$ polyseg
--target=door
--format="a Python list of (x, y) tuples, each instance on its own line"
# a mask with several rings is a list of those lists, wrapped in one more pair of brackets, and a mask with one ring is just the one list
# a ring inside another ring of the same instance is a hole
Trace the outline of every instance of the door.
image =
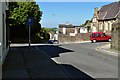
[(100, 33), (96, 33), (96, 40), (98, 41), (102, 40), (101, 34)]
[(102, 33), (101, 36), (102, 41), (103, 40), (107, 40), (108, 39), (106, 35), (104, 34), (106, 33)]

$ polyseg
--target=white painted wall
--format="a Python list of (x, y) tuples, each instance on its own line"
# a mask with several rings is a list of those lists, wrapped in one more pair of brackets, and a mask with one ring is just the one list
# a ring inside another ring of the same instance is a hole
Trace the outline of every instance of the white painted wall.
[(79, 33), (77, 32), (77, 28), (75, 26), (75, 34)]
[(69, 33), (70, 36), (75, 36), (77, 34), (73, 33)]
[[(10, 47), (6, 48), (6, 10), (8, 10), (8, 4), (5, 3), (7, 2), (0, 2), (0, 43), (1, 41), (0, 52), (1, 60), (2, 64), (4, 61), (6, 56), (9, 49), (9, 48)], [(3, 16), (4, 13), (4, 18)], [(3, 24), (3, 22), (4, 22), (4, 23)]]
[(93, 22), (92, 27), (92, 32), (96, 32), (97, 30), (97, 28), (95, 24)]
[(87, 28), (83, 27), (80, 28), (80, 33), (87, 33)]
[(110, 32), (112, 29), (112, 22), (110, 22)]
[(74, 31), (74, 33), (69, 33), (70, 36), (75, 36), (78, 32), (77, 33), (77, 28), (75, 26)]
[(100, 26), (100, 30), (103, 30), (103, 23), (101, 21)]
[(105, 22), (105, 30), (108, 31), (108, 22)]
[(50, 40), (52, 40), (53, 36), (52, 38), (52, 33), (49, 33), (50, 37)]
[(58, 40), (58, 34), (54, 34), (54, 40)]
[(3, 45), (2, 40), (2, 34), (3, 36), (2, 32), (3, 34), (2, 29), (2, 24), (3, 26), (2, 21), (2, 2), (0, 2), (0, 44), (1, 42), (0, 51), (0, 56), (1, 60), (2, 60), (1, 56), (2, 58), (2, 43)]
[(63, 34), (66, 34), (66, 27), (63, 27)]

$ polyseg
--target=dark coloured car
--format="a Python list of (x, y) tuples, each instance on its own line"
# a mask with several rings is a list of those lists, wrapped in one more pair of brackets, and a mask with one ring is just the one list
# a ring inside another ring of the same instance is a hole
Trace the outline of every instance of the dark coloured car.
[(58, 43), (58, 40), (49, 40), (48, 43), (51, 44)]

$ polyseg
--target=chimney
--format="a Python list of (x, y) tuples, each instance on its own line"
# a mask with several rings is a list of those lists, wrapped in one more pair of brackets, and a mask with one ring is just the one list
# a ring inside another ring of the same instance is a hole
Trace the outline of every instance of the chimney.
[(94, 12), (98, 11), (98, 8), (96, 6), (94, 9)]
[(97, 17), (98, 13), (98, 8), (96, 6), (94, 9), (94, 17)]

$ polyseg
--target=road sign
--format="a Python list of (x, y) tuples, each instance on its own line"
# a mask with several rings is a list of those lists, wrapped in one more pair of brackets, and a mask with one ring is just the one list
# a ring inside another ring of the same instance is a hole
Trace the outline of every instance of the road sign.
[(32, 26), (34, 23), (33, 22), (33, 18), (31, 17), (27, 17), (26, 22), (27, 27), (28, 26)]
[(31, 30), (30, 26), (34, 25), (33, 24), (33, 18), (31, 17), (27, 17), (26, 21), (26, 25), (29, 26), (29, 46), (30, 48), (31, 40)]

